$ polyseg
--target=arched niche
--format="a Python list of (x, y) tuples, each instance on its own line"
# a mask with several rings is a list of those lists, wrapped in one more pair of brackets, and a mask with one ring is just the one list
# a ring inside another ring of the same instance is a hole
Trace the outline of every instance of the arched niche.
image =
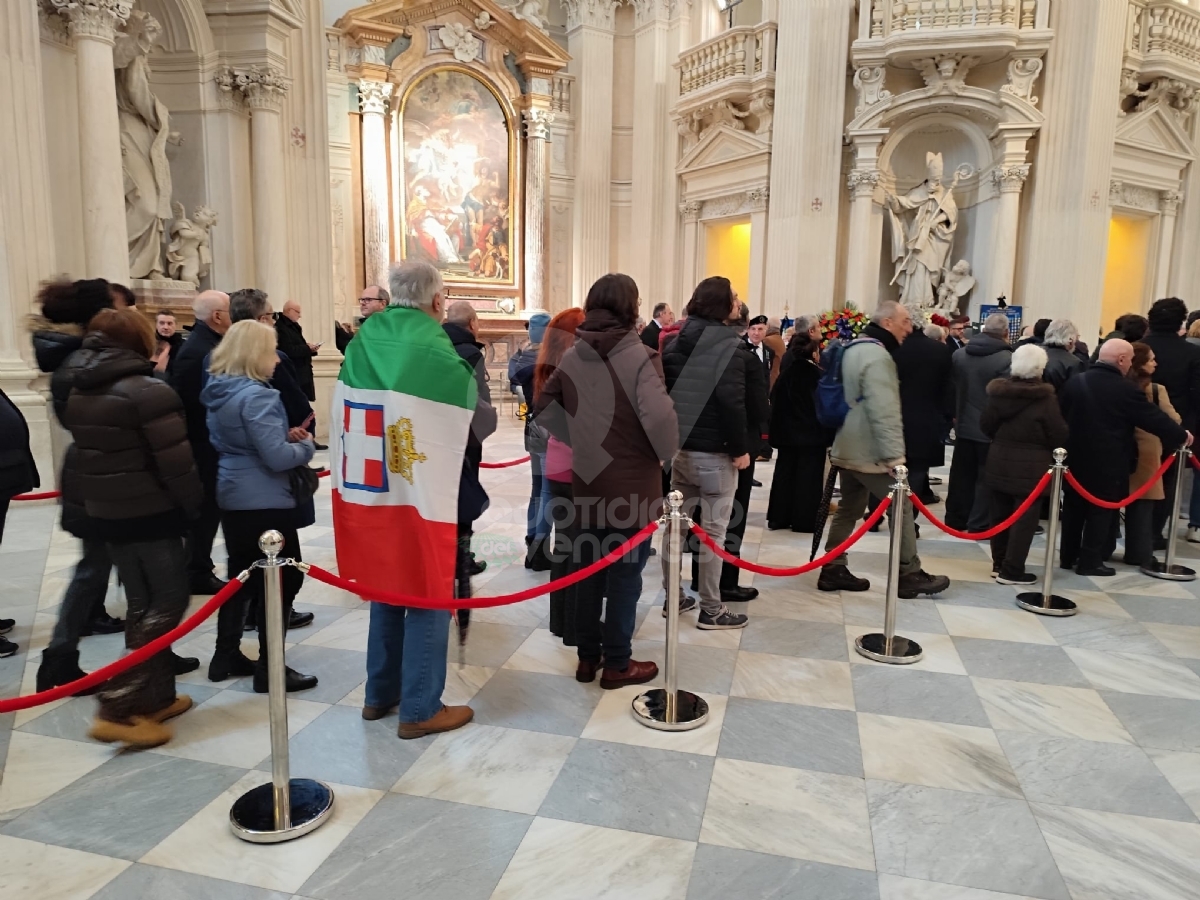
[(202, 58), (215, 51), (213, 37), (203, 7), (202, 0), (140, 0), (139, 7), (157, 19), (163, 29), (160, 44), (161, 52), (192, 55)]

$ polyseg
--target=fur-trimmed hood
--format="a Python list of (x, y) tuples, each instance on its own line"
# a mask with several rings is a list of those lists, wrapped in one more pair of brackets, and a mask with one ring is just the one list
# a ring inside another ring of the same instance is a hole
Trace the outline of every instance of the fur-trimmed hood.
[(85, 330), (83, 326), (73, 323), (55, 323), (41, 315), (33, 314), (26, 317), (26, 325), (32, 336), (32, 341), (38, 366), (44, 372), (53, 373), (66, 361), (68, 357), (82, 346)]
[(1031, 402), (1054, 394), (1053, 386), (1043, 381), (1035, 381), (1010, 377), (994, 379), (987, 386), (988, 397), (1020, 400)]

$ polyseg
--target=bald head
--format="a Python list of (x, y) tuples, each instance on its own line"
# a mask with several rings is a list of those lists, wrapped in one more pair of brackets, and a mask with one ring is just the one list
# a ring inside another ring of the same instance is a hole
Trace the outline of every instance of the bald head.
[(299, 303), (293, 300), (287, 300), (282, 309), (282, 315), (294, 322), (298, 322), (301, 317), (301, 308)]
[(478, 324), (478, 314), (469, 301), (459, 300), (448, 305), (446, 312), (446, 321), (470, 330), (473, 334), (477, 334)]
[(1127, 374), (1132, 364), (1133, 352), (1132, 345), (1127, 341), (1120, 339), (1111, 339), (1104, 342), (1099, 349), (1098, 356), (1099, 361), (1117, 367), (1122, 374)]
[(215, 290), (206, 290), (197, 295), (193, 302), (193, 311), (197, 322), (203, 322), (215, 332), (223, 335), (228, 329), (231, 323), (229, 314), (230, 296), (226, 293)]

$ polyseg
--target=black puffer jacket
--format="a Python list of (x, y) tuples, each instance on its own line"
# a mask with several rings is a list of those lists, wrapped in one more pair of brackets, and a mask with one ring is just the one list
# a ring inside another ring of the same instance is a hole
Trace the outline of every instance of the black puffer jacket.
[(0, 389), (0, 502), (8, 501), (11, 497), (27, 492), (40, 485), (39, 473), (30, 449), (30, 437), (26, 420), (16, 405)]
[(1013, 349), (1006, 341), (985, 333), (975, 336), (963, 349), (955, 351), (952, 360), (956, 391), (956, 420), (955, 429), (957, 437), (978, 442), (987, 442), (988, 438), (980, 428), (980, 418), (987, 403), (987, 387), (994, 379), (1008, 376)]
[[(821, 373), (817, 364), (809, 357), (803, 357), (790, 347), (782, 359), (780, 373), (771, 395), (770, 444), (778, 448), (827, 447), (832, 443), (833, 432), (820, 424), (816, 417), (815, 392)], [(799, 346), (799, 342), (793, 342), (793, 346)]]
[(1052, 386), (1056, 392), (1060, 392), (1070, 378), (1085, 371), (1087, 367), (1086, 361), (1064, 347), (1058, 345), (1042, 344), (1047, 356), (1047, 363), (1044, 370), (1043, 377), (1044, 381)]
[(667, 385), (678, 416), (681, 449), (703, 452), (727, 453), (735, 459), (749, 452), (745, 370), (743, 365), (733, 365), (740, 341), (733, 329), (719, 322), (692, 316), (685, 321), (677, 336), (666, 347), (662, 358)]
[(980, 421), (981, 430), (992, 440), (987, 459), (986, 484), (996, 490), (1015, 495), (1024, 495), (1031, 491), (1053, 463), (1053, 449), (1065, 447), (1068, 437), (1068, 426), (1060, 410), (1053, 385), (1045, 382), (1011, 378), (1000, 378), (992, 381), (987, 388), (988, 402)]
[(747, 426), (747, 437), (749, 452), (755, 455), (769, 446), (770, 408), (768, 383), (769, 379), (769, 365), (765, 366), (744, 339), (738, 347), (737, 356), (743, 365), (746, 393), (745, 398)]
[(79, 492), (90, 518), (104, 522), (103, 538), (110, 542), (141, 541), (186, 534), (190, 518), (198, 513), (203, 495), (188, 439), (182, 403), (175, 391), (153, 375), (153, 363), (131, 351), (111, 345), (103, 335), (88, 335), (75, 365), (74, 384), (63, 418), (75, 441), (75, 467)]

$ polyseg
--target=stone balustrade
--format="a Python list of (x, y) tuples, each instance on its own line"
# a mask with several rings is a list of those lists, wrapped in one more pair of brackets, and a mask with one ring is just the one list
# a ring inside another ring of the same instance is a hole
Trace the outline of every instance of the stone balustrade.
[(680, 74), (680, 97), (718, 87), (741, 85), (749, 87), (752, 82), (766, 78), (774, 79), (777, 23), (767, 22), (754, 26), (735, 27), (684, 52), (677, 63)]
[(574, 75), (556, 74), (552, 78), (551, 101), (551, 110), (569, 117), (572, 112), (572, 93), (575, 81)]
[(1190, 8), (1172, 0), (1135, 0), (1131, 3), (1126, 56), (1126, 68), (1138, 73), (1143, 80), (1161, 77), (1179, 78), (1196, 84), (1200, 83), (1200, 9)]
[(1047, 0), (871, 0), (870, 15), (860, 17), (860, 39), (883, 38), (900, 32), (1000, 27), (1027, 29), (1044, 28), (1048, 10)]

